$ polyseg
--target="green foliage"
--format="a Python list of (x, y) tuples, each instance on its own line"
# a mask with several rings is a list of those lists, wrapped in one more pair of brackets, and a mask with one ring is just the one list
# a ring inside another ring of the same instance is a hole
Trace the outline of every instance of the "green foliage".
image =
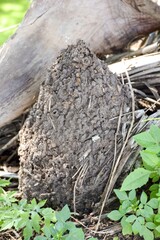
[[(131, 173), (128, 176), (124, 181), (121, 188), (122, 191), (127, 191), (132, 189), (136, 189), (141, 187), (147, 183), (149, 179), (151, 172), (143, 168), (139, 168), (137, 169), (136, 169)], [(136, 178), (136, 182), (135, 180)]]
[[(9, 181), (4, 180), (0, 179), (0, 232), (12, 228), (18, 231), (21, 230), (24, 240), (29, 240), (34, 237), (35, 240), (53, 240), (51, 239), (58, 240), (84, 240), (85, 238), (84, 234), (81, 228), (77, 228), (75, 224), (70, 221), (71, 213), (67, 205), (64, 206), (61, 211), (55, 211), (51, 208), (45, 207), (46, 200), (38, 202), (34, 199), (29, 203), (27, 203), (27, 200), (23, 199), (19, 201), (15, 196), (16, 192), (14, 191), (6, 191), (2, 188), (9, 185)], [(94, 238), (90, 238), (90, 240), (97, 240)]]
[[(149, 131), (138, 134), (134, 137), (135, 141), (143, 148), (140, 154), (142, 158), (142, 166), (136, 169), (128, 175), (124, 181), (120, 190), (116, 189), (114, 191), (116, 195), (120, 202), (119, 209), (111, 212), (107, 215), (111, 220), (116, 221), (120, 221), (122, 227), (122, 231), (123, 235), (132, 234), (136, 235), (138, 234), (146, 240), (153, 240), (160, 237), (160, 186), (159, 182), (160, 178), (160, 128), (152, 124)], [(148, 183), (148, 188), (146, 192), (142, 191), (142, 187)], [(140, 196), (136, 191), (137, 188), (139, 193), (141, 189), (141, 192)]]
[(2, 45), (15, 31), (17, 27), (17, 24), (20, 24), (25, 13), (29, 7), (29, 3), (30, 4), (28, 0), (1, 0), (0, 3), (0, 45)]

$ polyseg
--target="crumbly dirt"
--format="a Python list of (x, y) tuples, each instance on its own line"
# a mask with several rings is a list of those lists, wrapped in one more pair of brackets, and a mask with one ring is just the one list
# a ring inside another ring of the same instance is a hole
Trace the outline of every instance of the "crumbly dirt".
[[(47, 199), (49, 205), (53, 207), (62, 206), (67, 203), (71, 208), (75, 205), (77, 211), (89, 212), (100, 199), (102, 193), (110, 173), (114, 155), (115, 137), (120, 109), (125, 113), (130, 111), (131, 100), (129, 91), (114, 74), (110, 72), (106, 64), (95, 56), (81, 40), (75, 45), (71, 45), (67, 49), (62, 51), (60, 55), (49, 71), (45, 81), (41, 87), (39, 97), (29, 114), (20, 132), (20, 145), (19, 149), (20, 161), (20, 180), (19, 187), (25, 197), (29, 199), (35, 197), (38, 199)], [(118, 137), (120, 139), (119, 144), (123, 144), (122, 140), (121, 127)], [(127, 121), (125, 117), (123, 121)]]

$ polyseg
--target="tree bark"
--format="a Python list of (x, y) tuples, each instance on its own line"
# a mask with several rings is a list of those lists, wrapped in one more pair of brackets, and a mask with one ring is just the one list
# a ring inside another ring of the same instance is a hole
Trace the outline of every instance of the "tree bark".
[(0, 64), (0, 127), (17, 117), (34, 102), (39, 91), (39, 87), (46, 75), (46, 70), (56, 58), (60, 52), (60, 50), (64, 48), (69, 44), (75, 43), (78, 39), (82, 39), (87, 43), (91, 50), (98, 54), (103, 54), (120, 51), (126, 47), (131, 40), (143, 34), (146, 34), (159, 28), (160, 26), (159, 8), (158, 4), (150, 0), (143, 1), (99, 0), (84, 1), (76, 0), (58, 1), (60, 0), (39, 0), (34, 1), (24, 20), (15, 34), (1, 49)]

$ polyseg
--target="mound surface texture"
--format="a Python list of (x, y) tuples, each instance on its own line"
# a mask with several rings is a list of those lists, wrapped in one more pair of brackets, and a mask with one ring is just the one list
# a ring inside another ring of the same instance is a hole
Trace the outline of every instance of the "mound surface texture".
[[(80, 41), (75, 45), (71, 45), (67, 49), (62, 51), (56, 62), (52, 66), (44, 83), (41, 87), (39, 97), (30, 112), (20, 133), (20, 143), (19, 152), (21, 164), (20, 169), (20, 189), (26, 198), (48, 199), (48, 204), (53, 207), (62, 206), (67, 203), (72, 209), (74, 204), (77, 210), (90, 211), (93, 207), (99, 201), (109, 175), (114, 157), (115, 137), (117, 129), (118, 119), (121, 108), (130, 110), (130, 101), (129, 92), (115, 75), (110, 72), (106, 64), (95, 56), (86, 46), (84, 42)], [(123, 137), (119, 133), (119, 140)]]

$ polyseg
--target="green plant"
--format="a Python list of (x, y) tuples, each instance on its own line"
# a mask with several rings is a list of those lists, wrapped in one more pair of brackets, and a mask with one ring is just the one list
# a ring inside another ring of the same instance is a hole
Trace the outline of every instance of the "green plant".
[(0, 45), (2, 45), (16, 30), (18, 26), (21, 22), (23, 18), (25, 13), (29, 7), (30, 3), (28, 0), (1, 0), (0, 3)]
[[(23, 199), (19, 201), (15, 196), (16, 192), (14, 191), (5, 191), (4, 187), (9, 185), (10, 181), (2, 180), (1, 178), (0, 183), (0, 231), (2, 231), (13, 228), (18, 231), (21, 229), (24, 240), (28, 240), (34, 237), (35, 240), (52, 240), (50, 239), (59, 240), (84, 240), (84, 234), (81, 228), (77, 228), (75, 224), (69, 220), (71, 216), (71, 212), (66, 204), (61, 211), (55, 211), (51, 208), (45, 207), (46, 200), (38, 202), (33, 198), (30, 203), (27, 203), (27, 200)], [(90, 238), (90, 240), (97, 240), (94, 238)]]
[[(123, 235), (130, 234), (138, 234), (146, 240), (152, 240), (160, 236), (160, 186), (159, 182), (160, 176), (160, 128), (152, 124), (149, 131), (138, 134), (134, 137), (135, 141), (143, 148), (140, 153), (142, 160), (142, 166), (136, 169), (127, 176), (124, 181), (120, 190), (116, 189), (114, 191), (120, 202), (119, 210), (115, 210), (106, 215), (112, 220), (121, 222), (122, 230)], [(146, 183), (148, 187), (145, 191), (142, 191), (142, 187), (146, 187)], [(138, 194), (135, 190), (138, 189)]]
[(113, 240), (118, 240), (120, 239), (116, 236), (117, 237), (113, 237)]

